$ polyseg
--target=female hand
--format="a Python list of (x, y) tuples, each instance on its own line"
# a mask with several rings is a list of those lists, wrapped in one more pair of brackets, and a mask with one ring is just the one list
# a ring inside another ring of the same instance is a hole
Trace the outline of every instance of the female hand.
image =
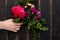
[(2, 29), (9, 30), (10, 31), (17, 32), (20, 28), (22, 24), (23, 23), (15, 23), (14, 24), (13, 19), (9, 19), (2, 22), (1, 30)]

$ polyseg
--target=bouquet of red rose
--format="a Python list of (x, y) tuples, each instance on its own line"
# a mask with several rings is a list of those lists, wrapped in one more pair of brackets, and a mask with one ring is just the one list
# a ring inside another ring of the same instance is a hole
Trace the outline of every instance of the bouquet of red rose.
[(31, 1), (24, 0), (23, 2), (23, 0), (19, 0), (17, 3), (18, 5), (12, 7), (11, 10), (13, 14), (14, 20), (14, 22), (20, 22), (27, 25), (27, 27), (30, 31), (30, 28), (33, 32), (35, 38), (36, 40), (36, 34), (35, 36), (36, 32), (35, 30), (37, 29), (38, 30), (48, 30), (48, 28), (44, 27), (43, 24), (45, 24), (45, 18), (44, 20), (41, 16), (41, 11), (38, 10), (38, 8), (37, 10), (35, 6), (30, 3)]

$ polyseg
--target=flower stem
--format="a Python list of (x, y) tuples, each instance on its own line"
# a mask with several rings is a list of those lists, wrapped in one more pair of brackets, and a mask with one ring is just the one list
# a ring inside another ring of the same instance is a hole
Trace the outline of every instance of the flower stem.
[(33, 40), (37, 40), (38, 38), (38, 34), (36, 30), (32, 28), (33, 36)]

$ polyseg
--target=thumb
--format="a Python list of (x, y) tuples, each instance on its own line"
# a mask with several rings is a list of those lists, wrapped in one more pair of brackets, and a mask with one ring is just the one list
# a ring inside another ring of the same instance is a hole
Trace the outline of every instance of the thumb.
[(6, 21), (13, 21), (13, 19), (9, 19)]

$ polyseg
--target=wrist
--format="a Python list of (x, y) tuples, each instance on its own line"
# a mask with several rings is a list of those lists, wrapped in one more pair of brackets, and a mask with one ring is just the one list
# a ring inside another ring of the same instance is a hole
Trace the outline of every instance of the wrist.
[(2, 21), (0, 21), (0, 29), (3, 29), (4, 25), (3, 26), (4, 22)]

